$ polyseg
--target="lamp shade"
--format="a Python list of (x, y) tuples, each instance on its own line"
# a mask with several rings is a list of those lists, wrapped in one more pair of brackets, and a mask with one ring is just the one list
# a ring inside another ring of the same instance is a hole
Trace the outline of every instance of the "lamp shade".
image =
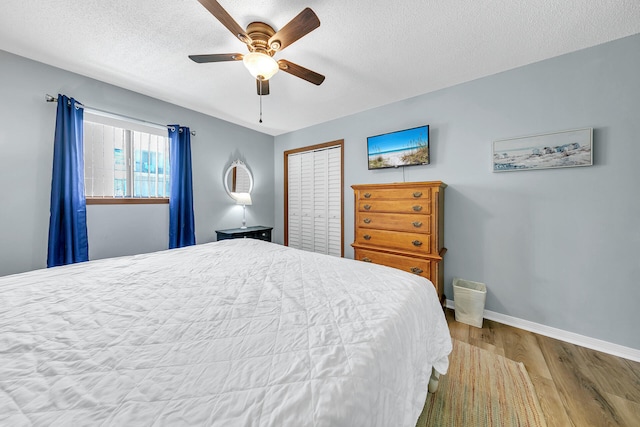
[(245, 66), (254, 77), (259, 80), (269, 80), (279, 69), (278, 63), (269, 55), (259, 52), (251, 52), (243, 56), (243, 62)]
[(231, 194), (234, 199), (236, 200), (236, 204), (241, 205), (252, 205), (252, 202), (251, 198), (250, 193), (238, 193), (232, 192)]

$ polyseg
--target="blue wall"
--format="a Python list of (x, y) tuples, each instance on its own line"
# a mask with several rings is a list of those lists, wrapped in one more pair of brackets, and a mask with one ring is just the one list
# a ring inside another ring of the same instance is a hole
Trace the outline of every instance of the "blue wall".
[[(488, 284), (487, 309), (496, 312), (640, 350), (637, 313), (640, 300), (640, 165), (640, 34), (590, 48), (276, 137), (274, 159), (276, 174), (276, 240), (283, 241), (283, 151), (343, 138), (345, 142), (344, 172), (345, 210), (345, 256), (353, 257), (353, 205), (351, 184), (441, 180), (448, 184), (445, 195), (445, 294), (453, 300), (452, 280), (455, 276)], [(492, 142), (501, 139), (587, 127), (594, 127), (594, 166), (546, 170), (493, 173), (491, 163)], [(431, 165), (373, 171), (367, 171), (366, 137), (425, 124), (431, 125)]]

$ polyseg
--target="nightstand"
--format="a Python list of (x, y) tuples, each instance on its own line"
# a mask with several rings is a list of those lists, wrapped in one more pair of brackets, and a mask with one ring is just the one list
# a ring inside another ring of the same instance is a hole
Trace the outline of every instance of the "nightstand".
[(273, 227), (257, 226), (252, 226), (245, 228), (237, 228), (221, 230), (216, 230), (217, 238), (218, 241), (230, 239), (247, 238), (251, 238), (271, 242), (271, 234)]

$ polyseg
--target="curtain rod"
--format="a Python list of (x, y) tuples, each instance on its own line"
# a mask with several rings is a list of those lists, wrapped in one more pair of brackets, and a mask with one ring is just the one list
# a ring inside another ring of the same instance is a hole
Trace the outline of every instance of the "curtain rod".
[[(111, 117), (116, 118), (124, 119), (140, 124), (168, 129), (175, 130), (175, 128), (171, 126), (160, 124), (139, 119), (117, 113), (113, 113), (108, 111), (98, 109), (91, 107), (78, 103), (78, 108), (83, 108), (86, 112), (101, 115), (113, 116)], [(45, 97), (46, 102), (56, 102), (59, 100), (52, 95), (46, 94)], [(191, 130), (190, 134), (194, 136), (197, 135), (195, 131)]]

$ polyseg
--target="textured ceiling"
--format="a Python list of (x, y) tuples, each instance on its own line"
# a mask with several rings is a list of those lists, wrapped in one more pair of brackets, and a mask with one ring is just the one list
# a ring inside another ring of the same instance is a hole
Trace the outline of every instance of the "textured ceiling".
[(0, 49), (103, 81), (273, 135), (277, 135), (534, 62), (634, 34), (640, 33), (640, 0), (406, 0), (402, 1), (286, 0), (218, 1), (242, 27), (253, 21), (264, 21), (278, 30), (308, 5), (322, 21), (320, 27), (276, 55), (276, 59), (286, 59), (327, 76), (322, 86), (316, 86), (283, 72), (276, 74), (270, 81), (270, 95), (263, 97), (263, 124), (258, 123), (259, 105), (255, 82), (241, 62), (197, 64), (186, 58), (190, 54), (246, 52), (246, 48), (196, 0), (2, 0), (0, 19)]

